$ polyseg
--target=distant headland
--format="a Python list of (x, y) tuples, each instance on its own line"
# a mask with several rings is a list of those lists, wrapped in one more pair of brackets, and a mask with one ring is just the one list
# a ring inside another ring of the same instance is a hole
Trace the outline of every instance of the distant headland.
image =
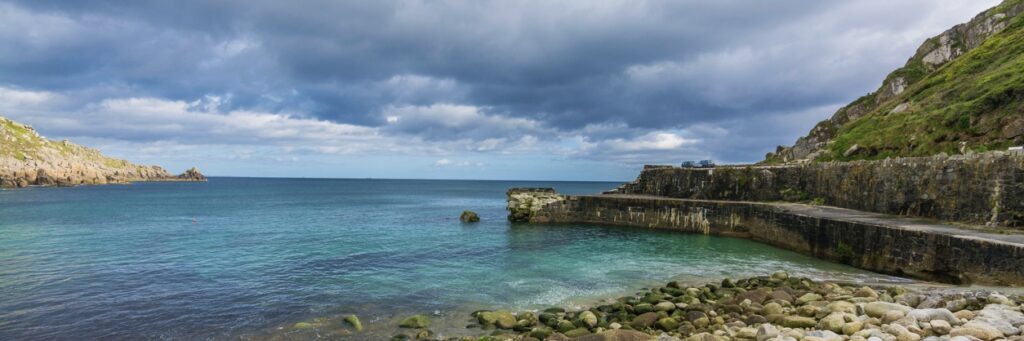
[(22, 188), (32, 186), (73, 186), (84, 185), (117, 184), (145, 181), (206, 181), (206, 177), (196, 168), (191, 168), (182, 174), (175, 176), (160, 166), (147, 166), (134, 164), (130, 162), (105, 156), (97, 150), (75, 144), (67, 140), (53, 141), (41, 136), (30, 126), (18, 123), (0, 116), (0, 188)]

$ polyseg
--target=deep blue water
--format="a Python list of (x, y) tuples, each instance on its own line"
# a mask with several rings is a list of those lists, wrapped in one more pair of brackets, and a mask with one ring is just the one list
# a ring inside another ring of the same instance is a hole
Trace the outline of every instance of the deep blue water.
[[(616, 183), (214, 178), (209, 183), (155, 183), (67, 188), (40, 188), (0, 191), (0, 339), (223, 339), (259, 335), (311, 318), (357, 312), (369, 324), (412, 313), (448, 312), (497, 307), (528, 309), (627, 292), (655, 282), (763, 274), (782, 269), (804, 276), (878, 281), (882, 276), (817, 260), (745, 240), (614, 227), (554, 225), (542, 226), (509, 225), (505, 219), (505, 189), (518, 186), (551, 186), (564, 193), (594, 193), (616, 187)], [(476, 210), (484, 221), (466, 226), (457, 220), (462, 209)]]

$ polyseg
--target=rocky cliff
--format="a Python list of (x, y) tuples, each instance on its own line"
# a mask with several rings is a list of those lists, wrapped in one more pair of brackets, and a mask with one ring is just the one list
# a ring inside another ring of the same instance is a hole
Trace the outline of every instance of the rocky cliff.
[(92, 184), (124, 183), (138, 181), (205, 181), (205, 177), (194, 168), (179, 176), (174, 176), (161, 167), (136, 165), (127, 161), (106, 157), (97, 150), (77, 145), (67, 141), (51, 141), (41, 136), (31, 127), (0, 117), (0, 188), (16, 188), (32, 186), (68, 186)]
[(835, 160), (880, 159), (899, 156), (926, 156), (944, 152), (951, 154), (968, 150), (981, 151), (1003, 149), (1008, 146), (1024, 144), (1024, 22), (1024, 0), (1006, 0), (1001, 4), (978, 15), (968, 23), (960, 24), (926, 41), (904, 66), (889, 74), (878, 89), (840, 109), (829, 119), (818, 123), (806, 136), (799, 138), (792, 147), (779, 146), (774, 153), (767, 154), (765, 162), (772, 163), (802, 160)]

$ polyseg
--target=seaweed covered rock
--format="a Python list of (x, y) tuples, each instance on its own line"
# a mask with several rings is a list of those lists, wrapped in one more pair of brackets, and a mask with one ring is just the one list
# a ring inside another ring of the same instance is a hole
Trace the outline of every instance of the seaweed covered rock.
[(352, 326), (355, 331), (362, 331), (363, 327), (363, 326), (359, 318), (355, 315), (348, 315), (344, 317), (344, 321), (345, 321), (351, 326)]
[(429, 328), (431, 322), (428, 316), (422, 315), (415, 315), (405, 319), (400, 322), (399, 326), (403, 328), (420, 329), (425, 328)]
[(480, 218), (476, 212), (468, 210), (464, 210), (460, 216), (460, 220), (464, 223), (472, 223), (479, 222)]

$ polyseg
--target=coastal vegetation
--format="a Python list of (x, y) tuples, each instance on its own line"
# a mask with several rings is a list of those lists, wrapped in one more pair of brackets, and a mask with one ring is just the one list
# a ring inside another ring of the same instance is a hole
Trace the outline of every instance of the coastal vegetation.
[(97, 150), (72, 143), (68, 140), (54, 141), (42, 136), (32, 127), (0, 116), (0, 188), (17, 188), (31, 186), (70, 186), (88, 184), (122, 183), (136, 181), (203, 181), (207, 179), (194, 167), (179, 176), (174, 176), (161, 167), (137, 165), (125, 160), (108, 157)]
[(821, 161), (871, 160), (905, 156), (929, 156), (941, 153), (952, 154), (1001, 150), (1011, 146), (1024, 144), (1024, 29), (1024, 0), (1008, 0), (973, 19), (926, 41), (906, 64), (888, 75), (878, 90), (862, 97), (842, 108), (831, 118), (817, 124), (807, 136), (800, 138), (793, 147), (781, 147), (766, 156), (765, 163), (775, 163), (806, 159)]
[(73, 144), (66, 140), (62, 141), (53, 141), (40, 136), (33, 127), (16, 122), (6, 118), (0, 117), (0, 157), (12, 158), (22, 161), (45, 158), (53, 155), (72, 156), (98, 163), (111, 167), (123, 167), (130, 164), (128, 161), (106, 157), (97, 150)]
[[(840, 128), (836, 137), (819, 160), (877, 159), (898, 156), (926, 156), (944, 152), (950, 154), (958, 153), (962, 142), (972, 151), (1000, 150), (1023, 141), (1019, 138), (1024, 134), (1024, 72), (1024, 15), (1010, 20), (1007, 28), (987, 40), (980, 46), (923, 77), (902, 94), (866, 116)], [(865, 151), (843, 154), (855, 146)], [(901, 110), (894, 110), (903, 103), (907, 105)]]

